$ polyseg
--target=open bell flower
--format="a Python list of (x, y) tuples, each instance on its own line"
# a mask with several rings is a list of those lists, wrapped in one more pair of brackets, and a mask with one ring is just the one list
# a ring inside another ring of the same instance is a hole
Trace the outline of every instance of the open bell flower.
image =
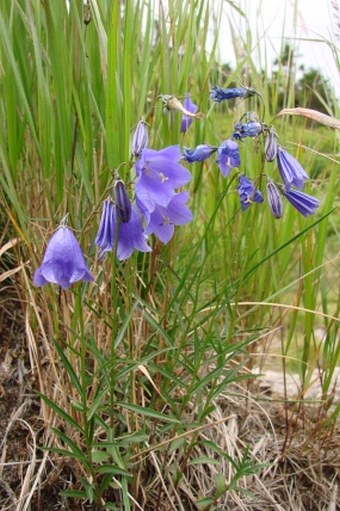
[(177, 226), (189, 223), (192, 219), (192, 213), (185, 203), (189, 200), (189, 193), (185, 191), (186, 192), (181, 192), (175, 195), (166, 208), (158, 206), (149, 216), (146, 229), (146, 234), (150, 234), (154, 233), (164, 244), (168, 243), (174, 234), (174, 227)]
[(100, 248), (99, 256), (102, 260), (106, 252), (114, 250), (114, 245), (116, 238), (117, 227), (119, 230), (117, 240), (117, 259), (124, 260), (131, 256), (134, 250), (145, 252), (150, 252), (151, 248), (146, 244), (147, 237), (143, 229), (141, 215), (135, 206), (131, 204), (131, 215), (128, 222), (122, 222), (116, 207), (109, 198), (104, 202), (102, 215), (97, 235), (95, 239), (95, 244)]
[(65, 290), (74, 283), (78, 281), (89, 282), (95, 280), (87, 266), (79, 244), (72, 231), (67, 226), (60, 226), (53, 235), (48, 243), (41, 266), (35, 272), (33, 278), (34, 285), (41, 286), (51, 283), (58, 284)]
[(217, 163), (220, 169), (223, 176), (226, 177), (229, 175), (231, 168), (240, 166), (240, 156), (238, 144), (234, 140), (228, 139), (221, 144), (218, 148), (217, 153), (218, 154)]
[(280, 145), (277, 149), (277, 162), (279, 171), (282, 178), (284, 182), (286, 188), (288, 191), (292, 185), (299, 189), (303, 188), (305, 181), (308, 180), (308, 176), (298, 161), (284, 149)]
[(158, 151), (150, 149), (144, 149), (139, 160), (136, 163), (136, 168), (137, 178), (135, 186), (136, 198), (138, 204), (142, 204), (144, 208), (151, 212), (158, 206), (166, 208), (175, 194), (175, 189), (188, 183), (192, 177), (190, 172), (183, 166), (179, 162), (182, 157), (179, 145), (170, 146)]
[(262, 195), (260, 191), (256, 189), (254, 183), (250, 180), (243, 174), (239, 179), (239, 183), (237, 189), (241, 203), (241, 207), (243, 211), (247, 209), (254, 202), (258, 203), (262, 203), (264, 200)]

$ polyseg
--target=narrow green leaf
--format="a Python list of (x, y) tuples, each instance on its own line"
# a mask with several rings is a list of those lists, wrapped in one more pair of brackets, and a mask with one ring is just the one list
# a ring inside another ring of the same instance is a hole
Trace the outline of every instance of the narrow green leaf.
[(132, 404), (121, 402), (116, 403), (124, 408), (134, 412), (141, 415), (152, 418), (159, 419), (159, 420), (174, 423), (180, 423), (182, 422), (171, 415), (166, 414), (144, 407)]
[(84, 431), (80, 424), (67, 413), (47, 397), (39, 392), (37, 392), (37, 393), (46, 404), (51, 408), (63, 419), (68, 423), (75, 429), (84, 435)]
[(78, 377), (75, 372), (69, 360), (63, 350), (59, 344), (56, 340), (53, 340), (54, 344), (59, 356), (61, 359), (63, 364), (67, 371), (74, 386), (78, 392), (81, 397), (82, 394), (82, 387)]
[(132, 477), (132, 475), (128, 472), (114, 465), (103, 465), (96, 468), (96, 472), (100, 473), (101, 474), (105, 474), (110, 473), (127, 477)]

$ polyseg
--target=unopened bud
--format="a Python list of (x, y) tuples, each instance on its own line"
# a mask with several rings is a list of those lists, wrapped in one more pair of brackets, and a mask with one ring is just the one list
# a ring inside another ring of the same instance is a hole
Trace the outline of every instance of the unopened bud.
[(276, 219), (281, 218), (283, 211), (283, 206), (280, 194), (274, 182), (270, 181), (268, 181), (267, 186), (267, 192), (269, 204), (273, 215)]
[(131, 203), (126, 190), (125, 185), (123, 181), (117, 181), (115, 185), (115, 194), (116, 208), (117, 214), (120, 219), (124, 223), (130, 222), (131, 214)]
[(148, 132), (147, 125), (143, 118), (139, 121), (139, 122), (133, 135), (132, 142), (132, 153), (137, 157), (139, 157), (144, 148), (146, 148), (148, 144)]
[(265, 157), (266, 161), (271, 162), (276, 158), (277, 154), (277, 135), (275, 131), (271, 129), (267, 132), (264, 145)]

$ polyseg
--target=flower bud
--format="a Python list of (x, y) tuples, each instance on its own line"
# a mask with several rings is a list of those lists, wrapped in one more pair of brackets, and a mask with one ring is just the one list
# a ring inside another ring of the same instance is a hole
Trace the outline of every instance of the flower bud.
[(211, 89), (210, 95), (210, 99), (216, 102), (220, 102), (224, 100), (228, 100), (238, 98), (246, 99), (244, 98), (250, 97), (257, 94), (256, 90), (249, 88), (243, 86), (235, 88), (221, 88), (216, 86)]
[(210, 145), (206, 144), (201, 144), (197, 146), (192, 150), (188, 149), (190, 148), (185, 147), (183, 153), (183, 157), (187, 162), (191, 163), (199, 161), (203, 161), (207, 159), (213, 152), (217, 150), (217, 148), (215, 147), (211, 147)]
[(269, 204), (273, 215), (276, 219), (281, 218), (283, 211), (283, 206), (280, 194), (274, 182), (270, 181), (268, 181), (267, 186), (267, 192)]
[(266, 161), (271, 162), (276, 158), (277, 154), (277, 135), (275, 131), (275, 130), (270, 129), (267, 133), (265, 139), (264, 147), (265, 153), (265, 157)]
[(255, 137), (259, 135), (263, 130), (263, 126), (260, 122), (253, 120), (255, 121), (249, 121), (245, 123), (240, 123), (240, 122), (235, 124), (234, 129), (233, 138), (237, 139), (238, 140), (243, 139), (247, 137)]
[(131, 204), (130, 200), (126, 191), (125, 185), (123, 181), (117, 181), (115, 185), (115, 195), (116, 207), (117, 215), (124, 224), (130, 221), (131, 215)]
[(132, 140), (132, 152), (134, 156), (139, 157), (144, 148), (146, 148), (148, 144), (148, 134), (147, 125), (143, 118), (139, 121), (139, 122), (134, 133)]

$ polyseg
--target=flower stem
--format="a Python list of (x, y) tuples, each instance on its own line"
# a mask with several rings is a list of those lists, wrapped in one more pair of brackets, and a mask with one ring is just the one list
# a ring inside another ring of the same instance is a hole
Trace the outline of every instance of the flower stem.
[(112, 254), (112, 268), (111, 283), (112, 305), (111, 339), (110, 354), (110, 428), (110, 436), (112, 436), (109, 441), (113, 441), (114, 415), (114, 408), (115, 396), (114, 392), (115, 386), (115, 364), (116, 356), (115, 347), (118, 328), (118, 316), (117, 312), (118, 296), (116, 283), (117, 269), (117, 250), (120, 225), (120, 220), (117, 218), (117, 226)]

